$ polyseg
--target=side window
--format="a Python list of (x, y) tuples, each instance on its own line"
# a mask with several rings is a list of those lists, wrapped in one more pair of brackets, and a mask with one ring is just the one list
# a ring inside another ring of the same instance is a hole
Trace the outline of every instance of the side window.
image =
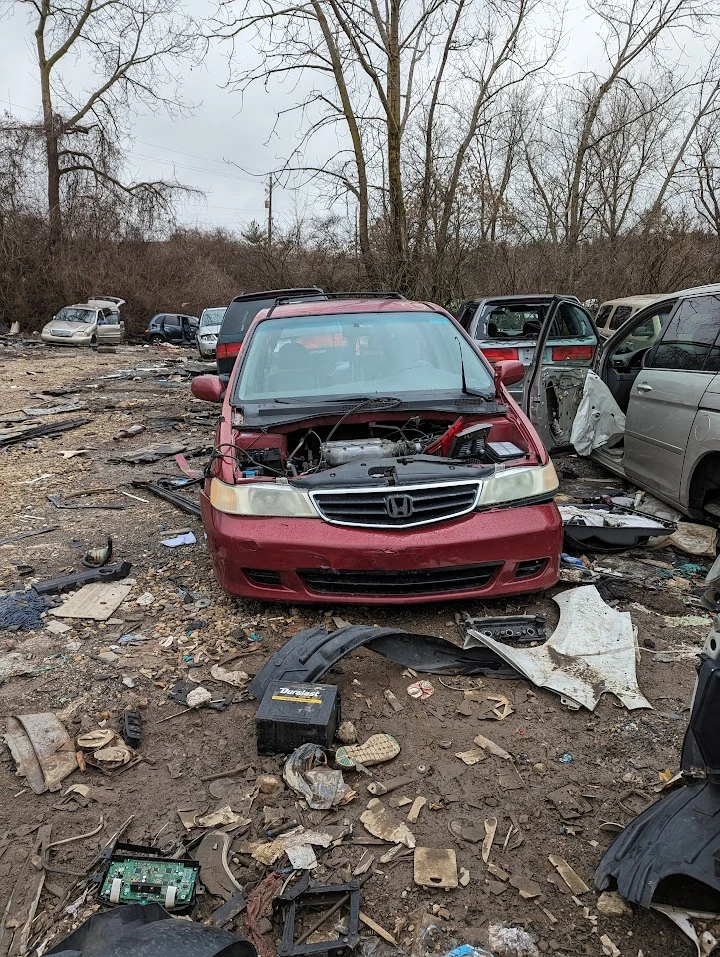
[(647, 367), (682, 371), (704, 371), (715, 372), (720, 371), (720, 349), (716, 342), (720, 328), (720, 296), (702, 296), (682, 301), (657, 346), (655, 353)]
[(615, 310), (614, 314), (610, 323), (610, 330), (618, 330), (622, 324), (629, 318), (632, 313), (632, 308), (628, 306), (618, 306)]
[(607, 320), (612, 310), (613, 306), (608, 304), (601, 306), (595, 318), (596, 325), (600, 328), (604, 328)]
[(471, 323), (477, 309), (476, 304), (468, 303), (462, 307), (456, 318), (460, 325), (467, 331), (469, 330)]
[(164, 320), (164, 326), (166, 330), (179, 330), (181, 326), (180, 320), (178, 316), (174, 315), (165, 315)]
[[(633, 327), (618, 343), (612, 352), (612, 356), (625, 356), (635, 353), (645, 353), (652, 347), (659, 336), (664, 323), (672, 309), (672, 304), (668, 305), (648, 315), (638, 324)], [(642, 356), (638, 356), (637, 363), (639, 367)]]

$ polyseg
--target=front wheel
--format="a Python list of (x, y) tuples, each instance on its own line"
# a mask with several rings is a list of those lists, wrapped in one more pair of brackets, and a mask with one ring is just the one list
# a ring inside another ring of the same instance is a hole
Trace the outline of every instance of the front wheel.
[(94, 335), (91, 338), (90, 344), (91, 348), (96, 348), (98, 344), (97, 337), (98, 336)]
[(160, 335), (151, 335), (150, 338), (150, 344), (159, 344), (163, 342), (164, 340), (162, 336)]

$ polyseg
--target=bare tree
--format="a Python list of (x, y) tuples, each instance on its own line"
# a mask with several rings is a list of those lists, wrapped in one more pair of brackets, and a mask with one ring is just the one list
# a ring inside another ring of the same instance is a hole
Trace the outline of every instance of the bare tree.
[(162, 182), (125, 182), (117, 147), (129, 111), (139, 102), (152, 108), (183, 109), (177, 92), (177, 62), (189, 57), (197, 45), (198, 30), (182, 12), (179, 0), (14, 0), (27, 8), (34, 38), (42, 107), (42, 123), (38, 129), (44, 143), (47, 172), (47, 197), (51, 246), (60, 240), (63, 227), (62, 198), (64, 182), (84, 183), (134, 202), (166, 208), (174, 184)]
[[(354, 197), (358, 205), (358, 239), (366, 271), (370, 277), (391, 277), (401, 287), (412, 285), (420, 261), (430, 253), (443, 256), (457, 218), (457, 198), (471, 149), (482, 127), (488, 123), (492, 103), (505, 91), (545, 65), (555, 48), (556, 35), (548, 41), (532, 31), (541, 0), (384, 0), (314, 0), (288, 5), (279, 0), (225, 0), (220, 9), (225, 37), (235, 40), (249, 31), (256, 39), (262, 55), (256, 69), (235, 68), (231, 84), (237, 89), (274, 77), (316, 77), (311, 89), (300, 96), (296, 107), (311, 112), (300, 149), (289, 160), (286, 168), (301, 169), (329, 178)], [(350, 148), (320, 164), (309, 163), (304, 151), (317, 131), (340, 124), (349, 140)], [(413, 223), (408, 218), (409, 202), (413, 208)], [(417, 155), (424, 157), (418, 170)]]

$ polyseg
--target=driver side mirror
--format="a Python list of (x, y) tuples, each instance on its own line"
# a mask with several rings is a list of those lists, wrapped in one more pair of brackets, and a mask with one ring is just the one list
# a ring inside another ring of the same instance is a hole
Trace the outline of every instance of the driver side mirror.
[(522, 362), (518, 360), (503, 360), (495, 363), (495, 376), (505, 385), (512, 385), (522, 380), (525, 375), (525, 368)]
[(226, 386), (217, 375), (206, 374), (195, 377), (192, 381), (191, 386), (191, 391), (194, 397), (200, 400), (219, 404), (222, 400), (226, 390)]

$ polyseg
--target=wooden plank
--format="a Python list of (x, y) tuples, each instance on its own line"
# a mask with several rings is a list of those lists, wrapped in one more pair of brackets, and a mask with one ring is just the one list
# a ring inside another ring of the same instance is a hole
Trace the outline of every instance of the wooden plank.
[(109, 619), (131, 591), (131, 585), (103, 582), (86, 585), (70, 596), (65, 601), (60, 607), (50, 611), (56, 617), (87, 619), (102, 621)]

